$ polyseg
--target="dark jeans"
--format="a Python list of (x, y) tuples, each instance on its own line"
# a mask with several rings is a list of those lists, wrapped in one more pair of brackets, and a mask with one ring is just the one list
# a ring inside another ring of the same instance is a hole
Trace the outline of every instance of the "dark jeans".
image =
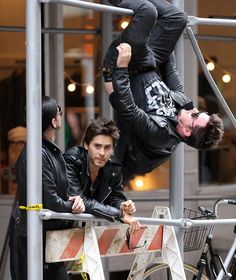
[(176, 7), (164, 0), (110, 0), (109, 2), (114, 5), (119, 7), (131, 9), (135, 12), (131, 22), (127, 28), (113, 41), (108, 50), (104, 60), (104, 66), (109, 67), (115, 67), (118, 53), (116, 49), (116, 46), (123, 42), (129, 43), (132, 48), (132, 58), (129, 67), (132, 70), (147, 71), (149, 69), (154, 69), (159, 65), (167, 61), (174, 49), (177, 41), (187, 23), (187, 15)]
[(14, 280), (20, 280), (18, 273), (19, 268), (18, 261), (19, 259), (17, 253), (17, 235), (15, 219), (12, 216), (10, 220), (9, 235), (9, 239), (10, 257), (10, 267), (11, 279)]
[[(18, 236), (16, 228), (14, 224), (14, 219), (11, 220), (10, 239), (10, 244), (11, 260), (10, 264), (11, 268), (11, 274), (12, 280), (27, 280), (27, 264), (30, 262), (27, 262), (27, 236)], [(67, 273), (65, 266), (63, 262), (58, 262), (60, 263), (44, 264), (43, 271), (43, 280), (68, 280), (70, 279)]]

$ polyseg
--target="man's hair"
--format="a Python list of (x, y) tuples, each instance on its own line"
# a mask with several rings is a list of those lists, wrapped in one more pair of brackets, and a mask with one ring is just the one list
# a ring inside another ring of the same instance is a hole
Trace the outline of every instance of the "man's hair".
[(57, 111), (58, 106), (56, 100), (51, 97), (47, 96), (43, 96), (42, 99), (42, 133), (51, 125), (52, 121), (52, 119), (56, 117)]
[(83, 140), (83, 144), (85, 144), (85, 142), (88, 146), (93, 139), (93, 138), (99, 135), (111, 136), (113, 142), (113, 146), (115, 146), (117, 141), (118, 140), (120, 135), (117, 127), (113, 121), (109, 120), (106, 119), (102, 117), (98, 117), (97, 119), (91, 120), (85, 132), (85, 134)]
[(189, 138), (188, 136), (185, 142), (189, 145), (197, 149), (203, 150), (211, 148), (219, 144), (222, 139), (224, 132), (223, 122), (221, 118), (216, 114), (212, 114), (206, 126), (205, 127), (195, 126)]

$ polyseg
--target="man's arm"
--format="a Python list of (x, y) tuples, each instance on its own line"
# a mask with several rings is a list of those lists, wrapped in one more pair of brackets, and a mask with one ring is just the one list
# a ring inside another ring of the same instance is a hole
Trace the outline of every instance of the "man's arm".
[(119, 54), (117, 61), (117, 68), (113, 68), (113, 79), (112, 83), (105, 83), (105, 88), (108, 94), (110, 94), (110, 100), (119, 117), (124, 120), (133, 132), (139, 136), (143, 140), (147, 141), (147, 135), (151, 137), (157, 137), (160, 127), (154, 124), (154, 123), (145, 112), (136, 105), (131, 92), (130, 83), (129, 79), (128, 66), (131, 56), (131, 47), (125, 43), (121, 43), (117, 48)]
[(58, 188), (56, 184), (55, 183), (55, 179), (52, 170), (48, 167), (52, 166), (48, 163), (46, 152), (45, 154), (43, 150), (42, 163), (42, 178), (43, 196), (43, 200), (44, 208), (50, 209), (50, 210), (58, 212), (72, 212), (72, 208), (73, 202), (68, 200), (69, 197), (65, 197), (63, 198), (58, 195)]

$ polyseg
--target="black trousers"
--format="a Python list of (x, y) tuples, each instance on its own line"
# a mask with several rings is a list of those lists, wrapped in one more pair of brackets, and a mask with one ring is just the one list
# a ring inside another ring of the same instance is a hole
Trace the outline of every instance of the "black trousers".
[(110, 3), (116, 6), (133, 10), (134, 14), (132, 20), (128, 26), (111, 44), (106, 54), (104, 61), (104, 66), (109, 67), (115, 67), (118, 53), (116, 49), (116, 46), (123, 42), (131, 44), (132, 49), (132, 58), (129, 67), (131, 70), (154, 69), (159, 65), (167, 61), (169, 57), (174, 50), (176, 43), (187, 23), (187, 15), (172, 4), (164, 0), (109, 0)]
[[(17, 232), (14, 218), (12, 218), (11, 221), (9, 236), (10, 256), (10, 266), (11, 276), (12, 280), (27, 280), (27, 266), (28, 262), (27, 257), (27, 236), (19, 236)], [(43, 280), (68, 280), (70, 279), (67, 273), (65, 266), (63, 262), (47, 264), (44, 263), (43, 268)]]

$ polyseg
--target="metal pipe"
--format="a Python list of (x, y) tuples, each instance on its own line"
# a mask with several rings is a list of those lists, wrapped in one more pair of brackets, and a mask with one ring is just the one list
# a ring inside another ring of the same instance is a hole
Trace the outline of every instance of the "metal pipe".
[[(96, 35), (101, 33), (99, 29), (83, 29), (65, 28), (42, 28), (42, 33), (46, 33), (67, 34), (91, 34)], [(26, 28), (25, 27), (17, 26), (12, 27), (8, 26), (0, 26), (0, 32), (25, 32), (26, 30)]]
[[(185, 228), (194, 227), (202, 225), (208, 226), (209, 225), (235, 225), (236, 223), (236, 219), (212, 219), (200, 220), (202, 219), (197, 220), (193, 220), (185, 218), (177, 219), (152, 218), (140, 217), (136, 217), (139, 221), (140, 223), (150, 225), (159, 225), (176, 226), (181, 228)], [(106, 221), (105, 219), (99, 218), (96, 217), (90, 214), (78, 214), (64, 213), (56, 212), (46, 209), (44, 209), (39, 212), (39, 217), (43, 220), (58, 219), (77, 220), (85, 222), (87, 221), (89, 222), (94, 221), (98, 222), (99, 221)]]
[(190, 26), (191, 25), (204, 25), (225, 26), (236, 26), (236, 20), (232, 19), (233, 20), (228, 19), (224, 19), (208, 18), (201, 18), (193, 16), (188, 16)]
[[(35, 205), (42, 204), (42, 145), (41, 102), (42, 91), (41, 62), (41, 8), (38, 0), (27, 0), (26, 7), (26, 98), (27, 126), (27, 205)], [(40, 219), (37, 211), (33, 210), (34, 211), (27, 211), (27, 279), (42, 280), (43, 278), (43, 253), (42, 230), (42, 221)]]
[(197, 220), (183, 219), (183, 223), (186, 223), (184, 227), (188, 228), (189, 227), (193, 227), (205, 225), (205, 226), (216, 225), (216, 226), (219, 225), (235, 225), (236, 221), (236, 219), (215, 219)]
[(119, 8), (107, 5), (100, 4), (88, 2), (77, 0), (40, 0), (41, 3), (55, 3), (59, 4), (66, 5), (83, 8), (86, 9), (99, 11), (104, 12), (110, 12), (118, 14), (127, 15), (133, 15), (134, 13), (132, 10), (123, 8)]
[[(41, 3), (57, 3), (65, 5), (73, 6), (87, 9), (99, 11), (104, 12), (109, 12), (126, 15), (133, 15), (133, 11), (129, 9), (121, 8), (119, 8), (107, 5), (88, 2), (76, 0), (40, 0)], [(213, 25), (232, 26), (236, 26), (236, 20), (224, 19), (202, 18), (201, 18), (193, 16), (189, 16), (189, 24), (192, 25)], [(183, 7), (183, 5), (180, 0), (174, 0), (172, 1), (176, 4), (175, 5)]]
[(198, 40), (202, 40), (217, 41), (234, 42), (236, 42), (236, 36), (230, 36), (216, 35), (218, 36), (214, 35), (209, 35), (199, 34), (195, 34), (195, 38)]
[[(184, 199), (183, 201), (184, 193), (184, 147), (183, 143), (180, 143), (170, 159), (170, 208), (171, 216), (178, 219), (183, 217), (183, 210), (184, 204), (183, 206)], [(184, 84), (184, 40), (182, 34), (176, 45), (175, 49), (177, 69)], [(178, 243), (182, 257), (183, 257), (183, 231), (179, 228), (175, 228)], [(172, 0), (172, 4), (179, 8), (180, 10), (184, 10), (184, 0)]]
[(234, 116), (226, 102), (223, 97), (215, 82), (206, 66), (206, 64), (199, 47), (197, 42), (195, 38), (192, 30), (190, 27), (186, 27), (186, 30), (196, 55), (204, 73), (216, 96), (218, 100), (223, 108), (225, 112), (231, 121), (231, 122), (235, 129), (236, 127), (236, 121)]
[[(231, 247), (225, 259), (224, 263), (224, 267), (227, 269), (231, 261), (234, 254), (235, 254), (236, 246), (236, 238), (235, 238)], [(219, 274), (218, 275), (216, 280), (220, 280), (223, 279), (224, 273), (223, 269), (221, 269)]]
[[(206, 196), (204, 195), (200, 196), (194, 195), (192, 196), (188, 196), (184, 197), (184, 201), (201, 201), (199, 200), (208, 201), (215, 201), (219, 199), (219, 196)], [(140, 198), (133, 198), (131, 199), (135, 202), (156, 202), (169, 201), (169, 197), (142, 197)], [(236, 196), (231, 196), (233, 197), (226, 197), (229, 198), (233, 198)]]

